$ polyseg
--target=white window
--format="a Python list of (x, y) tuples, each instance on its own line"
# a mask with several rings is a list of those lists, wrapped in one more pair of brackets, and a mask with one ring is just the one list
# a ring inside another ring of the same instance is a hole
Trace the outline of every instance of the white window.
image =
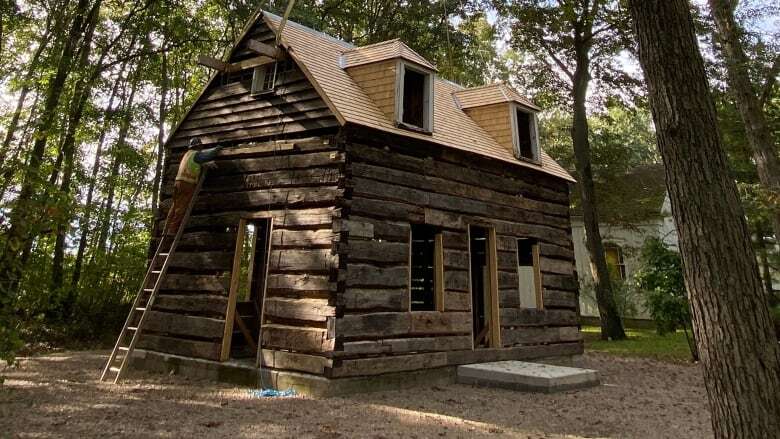
[(277, 72), (277, 64), (275, 61), (274, 63), (262, 65), (254, 68), (251, 92), (251, 96), (274, 92)]
[(416, 67), (401, 60), (398, 65), (398, 71), (396, 85), (396, 119), (399, 126), (432, 133), (433, 127), (433, 73)]
[(534, 239), (524, 239), (517, 239), (518, 280), (518, 284), (520, 299), (520, 307), (525, 308), (538, 309), (542, 309), (542, 299), (541, 276), (539, 265), (539, 243)]
[(513, 105), (511, 108), (512, 115), (513, 141), (515, 156), (519, 159), (534, 161), (540, 161), (539, 152), (537, 122), (537, 118), (535, 113), (524, 109), (518, 105)]

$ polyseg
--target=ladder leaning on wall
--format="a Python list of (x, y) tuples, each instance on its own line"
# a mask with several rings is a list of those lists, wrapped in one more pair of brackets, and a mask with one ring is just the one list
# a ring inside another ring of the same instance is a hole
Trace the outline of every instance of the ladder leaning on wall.
[(103, 381), (113, 378), (113, 383), (117, 383), (121, 380), (129, 365), (130, 359), (140, 337), (143, 325), (166, 276), (169, 266), (200, 190), (206, 177), (205, 170), (200, 177), (194, 192), (177, 231), (173, 236), (167, 234), (167, 219), (163, 229), (159, 244), (154, 255), (149, 264), (146, 274), (115, 345), (99, 379)]

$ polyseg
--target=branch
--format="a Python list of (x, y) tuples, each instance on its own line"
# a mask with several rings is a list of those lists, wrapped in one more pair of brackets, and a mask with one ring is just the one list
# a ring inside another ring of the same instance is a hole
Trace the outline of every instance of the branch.
[(549, 56), (553, 59), (556, 64), (567, 76), (573, 83), (574, 81), (574, 74), (570, 70), (560, 59), (555, 53), (549, 45), (547, 41), (542, 38), (539, 38), (540, 45), (546, 50)]
[(765, 106), (771, 96), (778, 74), (780, 74), (780, 56), (777, 56), (774, 61), (771, 67), (767, 76), (764, 84), (762, 88), (762, 92), (760, 98), (760, 104), (762, 108)]

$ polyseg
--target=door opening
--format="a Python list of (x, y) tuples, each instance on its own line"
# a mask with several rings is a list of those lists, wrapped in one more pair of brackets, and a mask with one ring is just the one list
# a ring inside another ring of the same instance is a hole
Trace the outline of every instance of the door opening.
[[(231, 359), (253, 359), (258, 355), (259, 336), (265, 290), (270, 244), (271, 223), (270, 219), (250, 219), (240, 221), (231, 284), (231, 288), (225, 335), (228, 342), (226, 351)], [(232, 325), (228, 322), (232, 318)]]
[(498, 306), (496, 286), (497, 282), (495, 243), (495, 236), (493, 230), (484, 227), (469, 226), (469, 244), (471, 268), (471, 277), (470, 281), (472, 300), (472, 314), (474, 347), (495, 347), (499, 345), (498, 322)]

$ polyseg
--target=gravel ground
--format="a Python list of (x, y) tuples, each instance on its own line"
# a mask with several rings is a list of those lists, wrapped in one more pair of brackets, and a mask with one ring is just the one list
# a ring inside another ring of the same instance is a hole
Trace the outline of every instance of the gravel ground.
[(97, 382), (97, 377), (108, 352), (96, 352), (66, 352), (21, 359), (17, 368), (2, 370), (7, 382), (0, 386), (0, 437), (89, 437), (122, 435), (128, 437), (180, 437), (369, 438), (488, 437), (554, 438), (630, 437), (635, 438), (699, 438), (712, 436), (700, 370), (695, 366), (616, 357), (600, 354), (585, 354), (584, 366), (600, 370), (603, 384), (597, 388), (546, 395), (455, 385), (406, 391), (381, 392), (342, 398), (318, 399), (301, 397), (266, 399), (251, 398), (246, 389), (170, 376), (134, 372), (119, 386)]

